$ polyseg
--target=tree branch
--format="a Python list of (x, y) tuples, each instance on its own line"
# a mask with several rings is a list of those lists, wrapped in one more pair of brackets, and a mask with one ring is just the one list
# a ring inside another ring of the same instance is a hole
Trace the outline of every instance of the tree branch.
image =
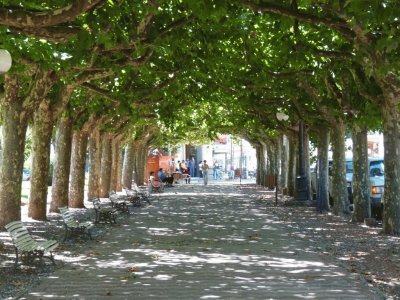
[(79, 33), (80, 29), (75, 27), (59, 26), (53, 26), (51, 27), (45, 27), (47, 28), (39, 27), (35, 28), (31, 27), (20, 28), (14, 27), (9, 27), (10, 30), (26, 35), (41, 39), (43, 39), (54, 42), (64, 42), (72, 37), (76, 36)]
[(3, 25), (22, 29), (29, 28), (41, 28), (48, 27), (72, 21), (80, 15), (100, 5), (104, 4), (107, 0), (72, 0), (72, 3), (64, 7), (48, 11), (41, 11), (37, 12), (33, 11), (28, 11), (21, 9), (8, 8), (6, 7), (0, 8), (0, 25)]
[(343, 34), (343, 36), (349, 39), (354, 40), (355, 34), (351, 29), (345, 20), (335, 17), (321, 17), (298, 10), (287, 8), (273, 3), (269, 3), (263, 2), (258, 4), (253, 2), (249, 0), (241, 0), (242, 5), (253, 10), (262, 12), (266, 12), (282, 16), (284, 16), (300, 21), (308, 23), (317, 24), (322, 24)]
[(114, 97), (114, 95), (110, 92), (95, 85), (87, 82), (86, 82), (79, 85), (89, 90), (107, 98), (115, 105), (113, 106), (117, 106), (120, 104), (120, 100)]

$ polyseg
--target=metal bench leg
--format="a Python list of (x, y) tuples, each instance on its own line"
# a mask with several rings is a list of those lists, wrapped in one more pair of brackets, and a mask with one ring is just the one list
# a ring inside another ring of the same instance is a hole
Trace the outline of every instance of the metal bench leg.
[(15, 259), (14, 268), (16, 269), (18, 265), (19, 256), (18, 253), (18, 249), (15, 247), (16, 258)]

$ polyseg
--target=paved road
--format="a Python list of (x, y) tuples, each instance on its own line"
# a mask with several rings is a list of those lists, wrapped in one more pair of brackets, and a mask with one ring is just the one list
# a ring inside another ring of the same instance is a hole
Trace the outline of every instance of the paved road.
[(170, 188), (164, 193), (153, 197), (153, 205), (136, 211), (130, 216), (120, 221), (121, 225), (115, 226), (96, 241), (84, 243), (80, 246), (82, 250), (77, 256), (63, 259), (60, 254), (56, 258), (65, 260), (65, 267), (57, 270), (49, 277), (42, 280), (41, 284), (21, 299), (239, 299), (381, 299), (354, 276), (333, 263), (324, 261), (306, 240), (299, 239), (289, 234), (287, 228), (257, 203), (254, 197), (249, 197), (253, 189), (244, 189), (231, 185), (216, 185), (212, 183), (206, 187), (199, 184), (181, 185)]

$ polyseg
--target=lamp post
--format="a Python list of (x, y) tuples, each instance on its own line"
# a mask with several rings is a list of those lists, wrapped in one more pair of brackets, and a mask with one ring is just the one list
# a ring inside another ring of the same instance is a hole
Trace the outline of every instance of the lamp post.
[(0, 74), (3, 74), (7, 72), (11, 68), (12, 64), (12, 59), (10, 54), (7, 50), (1, 49), (0, 50)]
[[(299, 150), (298, 148), (299, 155), (298, 159), (299, 165), (299, 169), (298, 167), (299, 173), (296, 179), (296, 200), (303, 201), (308, 200), (309, 194), (307, 180), (305, 173), (304, 147), (304, 121), (301, 119), (299, 122), (299, 133), (298, 137), (299, 141)], [(279, 121), (288, 121), (289, 116), (281, 112), (277, 112), (276, 116)]]

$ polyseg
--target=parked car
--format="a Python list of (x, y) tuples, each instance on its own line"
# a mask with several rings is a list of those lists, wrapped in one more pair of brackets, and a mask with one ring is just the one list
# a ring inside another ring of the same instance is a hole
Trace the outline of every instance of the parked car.
[[(371, 211), (372, 216), (378, 219), (382, 218), (383, 205), (382, 200), (384, 189), (384, 163), (383, 158), (369, 158), (370, 191)], [(350, 203), (352, 209), (353, 201), (352, 181), (353, 175), (353, 163), (352, 159), (346, 159), (346, 178), (348, 194)], [(328, 187), (330, 202), (331, 206), (333, 204), (331, 183), (332, 177), (332, 167), (333, 161), (329, 159), (329, 187)], [(316, 167), (312, 173), (311, 171), (311, 183), (313, 194), (316, 195), (317, 179)]]
[(23, 168), (22, 180), (25, 181), (31, 180), (30, 179), (30, 177), (31, 175), (29, 170), (25, 168)]
[(255, 178), (256, 178), (256, 171), (254, 170), (252, 171), (248, 171), (248, 175), (250, 179)]

